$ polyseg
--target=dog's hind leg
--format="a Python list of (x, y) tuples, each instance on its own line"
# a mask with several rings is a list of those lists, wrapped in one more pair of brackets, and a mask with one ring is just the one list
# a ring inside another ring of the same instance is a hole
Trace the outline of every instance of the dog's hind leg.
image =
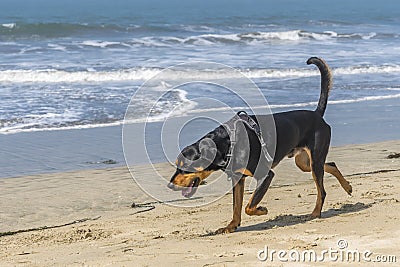
[(300, 153), (295, 156), (295, 163), (299, 169), (303, 171), (304, 172), (311, 172), (311, 162), (308, 153), (304, 150), (303, 149)]
[(345, 179), (339, 170), (334, 162), (327, 162), (329, 163), (325, 163), (324, 168), (325, 172), (327, 172), (335, 176), (344, 190), (345, 190), (347, 194), (351, 195), (352, 191), (352, 187), (349, 182)]
[(268, 212), (267, 208), (261, 206), (257, 207), (257, 206), (264, 196), (268, 189), (274, 176), (274, 173), (270, 170), (267, 176), (261, 180), (257, 180), (257, 186), (250, 199), (248, 204), (246, 206), (245, 211), (247, 215), (266, 215)]
[[(351, 195), (352, 191), (352, 187), (349, 182), (345, 179), (339, 170), (334, 162), (324, 163), (324, 171), (329, 173), (335, 176), (347, 194)], [(295, 156), (295, 163), (302, 171), (307, 172), (311, 172), (311, 164), (310, 159), (307, 152), (303, 150), (303, 151)]]
[(224, 227), (219, 229), (214, 233), (218, 234), (227, 233), (231, 233), (235, 231), (240, 224), (241, 222), (241, 215), (243, 202), (244, 188), (244, 178), (235, 181), (232, 177), (232, 182), (234, 186), (233, 189), (233, 216), (232, 220), (227, 227)]
[(320, 148), (316, 148), (313, 152), (307, 148), (304, 149), (304, 151), (297, 155), (296, 154), (295, 161), (296, 165), (304, 172), (312, 172), (313, 179), (316, 185), (317, 189), (317, 198), (316, 205), (311, 215), (312, 218), (317, 218), (321, 217), (321, 212), (324, 201), (326, 196), (326, 192), (324, 188), (323, 182), (324, 170), (324, 162), (327, 154), (328, 148), (327, 146), (324, 150), (320, 150)]
[(310, 159), (312, 175), (317, 188), (317, 199), (315, 207), (311, 215), (312, 218), (317, 218), (321, 217), (321, 213), (324, 202), (326, 196), (326, 192), (324, 188), (323, 180), (324, 176), (324, 166), (326, 158), (328, 153), (330, 140), (330, 127), (327, 125), (316, 132), (314, 141), (312, 141), (312, 145), (307, 149), (305, 149)]
[(312, 175), (317, 188), (317, 199), (315, 207), (311, 215), (312, 218), (320, 218), (322, 209), (326, 195), (326, 191), (325, 191), (323, 182), (324, 172), (324, 163), (318, 160), (319, 161), (312, 161)]

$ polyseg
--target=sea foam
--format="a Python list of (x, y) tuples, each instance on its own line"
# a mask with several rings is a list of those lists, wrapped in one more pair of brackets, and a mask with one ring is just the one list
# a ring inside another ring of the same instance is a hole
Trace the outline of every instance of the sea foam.
[[(68, 71), (52, 69), (38, 70), (6, 70), (0, 71), (0, 82), (23, 83), (34, 83), (38, 82), (53, 83), (59, 83), (66, 82), (71, 83), (94, 82), (121, 81), (144, 81), (153, 77), (163, 70), (160, 68), (135, 68), (105, 71), (97, 71), (92, 68), (86, 71)], [(316, 76), (319, 75), (319, 71), (303, 68), (293, 68), (289, 69), (238, 69), (249, 78), (283, 78), (287, 77), (291, 78)], [(400, 73), (400, 65), (384, 65), (368, 66), (356, 66), (333, 68), (333, 75), (349, 75), (368, 74), (391, 73)], [(176, 71), (169, 71), (170, 79), (176, 80), (183, 79), (203, 80), (216, 79), (227, 79), (232, 78), (229, 73), (216, 71), (211, 73), (206, 71), (192, 69), (194, 70)]]

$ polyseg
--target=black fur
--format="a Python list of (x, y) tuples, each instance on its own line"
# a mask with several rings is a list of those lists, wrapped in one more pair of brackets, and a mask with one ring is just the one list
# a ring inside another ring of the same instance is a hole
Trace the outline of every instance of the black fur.
[[(268, 163), (261, 154), (261, 148), (259, 140), (255, 133), (247, 127), (242, 128), (247, 137), (236, 145), (241, 152), (239, 157), (237, 153), (233, 153), (233, 171), (247, 169), (246, 173), (242, 173), (242, 178), (250, 174), (257, 180), (257, 186), (246, 209), (246, 213), (250, 215), (262, 215), (267, 213), (266, 208), (256, 207), (267, 191), (274, 175), (269, 167), (274, 168), (285, 156), (296, 157), (296, 164), (304, 171), (311, 171), (318, 191), (317, 203), (311, 216), (319, 217), (326, 194), (323, 184), (325, 162), (329, 148), (331, 136), (331, 128), (323, 118), (326, 108), (329, 92), (332, 86), (332, 78), (330, 69), (324, 60), (312, 56), (306, 63), (316, 65), (321, 73), (321, 93), (316, 111), (298, 110), (273, 114), (276, 133), (276, 145), (275, 154), (272, 166), (268, 166)], [(184, 162), (185, 167), (187, 162), (196, 161), (197, 166), (207, 171), (223, 170), (227, 163), (227, 155), (230, 145), (229, 135), (225, 127), (221, 125), (193, 144), (184, 148), (178, 158), (178, 162)], [(232, 222), (226, 227), (219, 229), (219, 232), (233, 232), (240, 223), (240, 210), (237, 206), (243, 197), (243, 192), (241, 196), (234, 194), (234, 214)], [(171, 179), (169, 187), (176, 190), (175, 177), (179, 174), (186, 174), (192, 172), (177, 165), (177, 171)], [(270, 119), (269, 115), (251, 116), (261, 126)], [(342, 184), (341, 178), (346, 182), (333, 162), (328, 166), (335, 169), (327, 170), (332, 172), (337, 170), (341, 177), (334, 174)], [(263, 132), (263, 137), (267, 144), (269, 139), (275, 139), (268, 130)], [(244, 188), (240, 190), (235, 188), (244, 186), (242, 182), (234, 184), (235, 192), (242, 192)], [(211, 148), (210, 139), (215, 145)], [(344, 187), (346, 192), (351, 191), (351, 185), (349, 190)]]

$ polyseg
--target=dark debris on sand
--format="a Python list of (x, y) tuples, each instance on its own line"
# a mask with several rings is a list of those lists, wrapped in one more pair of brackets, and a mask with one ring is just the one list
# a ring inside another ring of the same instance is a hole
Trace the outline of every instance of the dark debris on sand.
[(392, 153), (390, 154), (385, 158), (389, 159), (400, 158), (400, 153)]

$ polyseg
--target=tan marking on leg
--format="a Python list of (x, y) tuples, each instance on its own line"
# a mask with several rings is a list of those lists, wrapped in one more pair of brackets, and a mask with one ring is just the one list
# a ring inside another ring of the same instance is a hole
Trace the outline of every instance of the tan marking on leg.
[(237, 170), (236, 169), (235, 173), (240, 173), (247, 176), (253, 176), (252, 172), (246, 168), (241, 168)]
[(234, 185), (233, 192), (233, 216), (232, 221), (227, 225), (229, 226), (221, 228), (216, 231), (217, 234), (226, 233), (231, 233), (235, 231), (240, 224), (241, 222), (241, 216), (243, 200), (244, 190), (244, 178), (242, 178)]
[(308, 157), (309, 163), (309, 167), (312, 173), (312, 176), (314, 181), (316, 185), (317, 191), (317, 198), (315, 207), (313, 211), (310, 216), (313, 218), (319, 218), (321, 217), (322, 203), (322, 193), (320, 188), (318, 184), (318, 180), (316, 176), (315, 175), (314, 171), (312, 171), (312, 161), (311, 152), (308, 148), (304, 148), (304, 150), (306, 153)]
[(352, 187), (349, 182), (345, 179), (339, 170), (336, 166), (337, 165), (332, 165), (325, 163), (324, 167), (324, 171), (329, 173), (335, 176), (344, 190), (345, 190), (347, 194), (351, 195), (352, 191)]
[(310, 158), (306, 150), (303, 150), (303, 151), (296, 155), (295, 158), (295, 163), (299, 169), (300, 168), (303, 172), (311, 172), (311, 163)]
[(314, 218), (319, 218), (321, 217), (322, 203), (322, 193), (318, 184), (318, 180), (313, 171), (312, 174), (315, 184), (316, 182), (317, 192), (317, 198), (315, 207), (312, 213), (311, 212), (311, 217)]
[[(326, 163), (324, 165), (324, 171), (331, 174), (335, 176), (341, 185), (344, 190), (350, 195), (351, 195), (352, 191), (352, 187), (349, 182), (345, 179), (339, 170), (335, 165), (331, 165)], [(300, 153), (295, 156), (295, 164), (304, 172), (311, 172), (311, 162), (307, 152), (304, 149), (304, 151)]]
[(250, 216), (257, 215), (257, 216), (264, 215), (268, 214), (268, 209), (264, 207), (258, 206), (260, 207), (255, 206), (257, 207), (250, 208), (250, 205), (252, 201), (254, 194), (254, 192), (248, 202), (248, 203), (245, 208), (245, 213)]

